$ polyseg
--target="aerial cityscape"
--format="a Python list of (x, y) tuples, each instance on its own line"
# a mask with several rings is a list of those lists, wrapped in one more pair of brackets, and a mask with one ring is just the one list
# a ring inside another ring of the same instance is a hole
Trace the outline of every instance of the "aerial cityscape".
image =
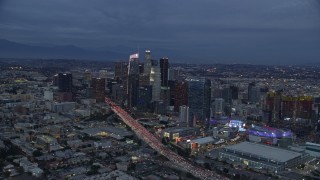
[(122, 0), (125, 6), (119, 2), (72, 0), (50, 0), (46, 2), (38, 0), (22, 1), (0, 0), (0, 179), (17, 180), (59, 179), (78, 180), (210, 180), (214, 179), (257, 180), (282, 179), (289, 180), (320, 179), (320, 23), (320, 3), (316, 0), (305, 2), (294, 0), (259, 2), (252, 0), (245, 0), (241, 3), (235, 0), (219, 2), (215, 0), (173, 2), (168, 0), (158, 2)]

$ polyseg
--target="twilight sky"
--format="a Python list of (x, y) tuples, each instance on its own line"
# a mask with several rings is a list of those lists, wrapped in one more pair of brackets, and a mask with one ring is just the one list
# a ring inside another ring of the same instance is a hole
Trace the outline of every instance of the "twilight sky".
[(293, 64), (309, 62), (320, 62), (320, 0), (187, 0), (160, 0), (156, 1), (146, 0), (0, 0), (0, 38), (22, 43), (44, 45), (64, 45), (71, 44), (81, 47), (95, 49), (114, 49), (123, 47), (125, 54), (131, 48), (134, 52), (138, 46), (142, 49), (149, 48), (156, 54), (156, 58), (167, 55), (173, 62), (230, 63), (279, 64)]

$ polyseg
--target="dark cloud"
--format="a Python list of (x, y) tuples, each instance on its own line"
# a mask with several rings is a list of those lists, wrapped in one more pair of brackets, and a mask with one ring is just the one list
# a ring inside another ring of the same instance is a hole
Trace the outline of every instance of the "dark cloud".
[(176, 61), (199, 59), (203, 62), (219, 61), (228, 62), (261, 63), (269, 62), (294, 63), (319, 60), (320, 54), (318, 50), (320, 46), (320, 5), (319, 0), (241, 0), (203, 0), (199, 1), (187, 0), (163, 0), (159, 1), (141, 0), (128, 0), (114, 1), (94, 0), (90, 1), (84, 0), (27, 0), (0, 0), (0, 37), (20, 42), (29, 43), (70, 44), (91, 48), (98, 47), (125, 46), (134, 48), (139, 47), (149, 47), (171, 56)]

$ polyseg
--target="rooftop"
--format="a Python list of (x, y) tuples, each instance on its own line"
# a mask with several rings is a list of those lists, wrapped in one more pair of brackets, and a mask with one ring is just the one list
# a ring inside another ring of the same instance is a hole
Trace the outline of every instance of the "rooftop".
[(208, 137), (200, 138), (189, 141), (192, 143), (205, 144), (210, 143), (216, 141), (211, 137), (210, 136)]
[(259, 144), (255, 143), (247, 142), (243, 142), (238, 144), (226, 147), (225, 149), (230, 150), (232, 150), (240, 152), (247, 153), (257, 156), (272, 160), (279, 162), (285, 162), (295, 158), (301, 156), (301, 153), (296, 152), (288, 150), (278, 148), (266, 145)]

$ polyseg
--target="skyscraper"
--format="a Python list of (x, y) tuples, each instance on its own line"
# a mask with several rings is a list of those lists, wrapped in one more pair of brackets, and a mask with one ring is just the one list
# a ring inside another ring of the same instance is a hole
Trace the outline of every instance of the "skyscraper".
[(175, 89), (176, 81), (170, 80), (169, 79), (168, 85), (169, 83), (170, 93), (170, 99), (169, 106), (174, 106), (175, 98), (176, 94), (175, 93)]
[(126, 77), (128, 74), (128, 63), (126, 62), (116, 62), (115, 65), (115, 79), (121, 78), (119, 79)]
[(251, 82), (253, 83), (249, 83), (248, 88), (248, 98), (249, 102), (251, 102), (255, 103), (260, 101), (260, 88), (256, 86), (255, 82)]
[(224, 87), (221, 92), (221, 95), (225, 102), (225, 103), (232, 104), (232, 91), (230, 87)]
[(224, 110), (224, 99), (220, 98), (216, 98), (215, 100), (214, 98), (213, 107), (213, 115), (215, 118), (219, 117), (223, 114)]
[(160, 61), (161, 78), (161, 86), (168, 87), (168, 83), (169, 67), (169, 62), (168, 58), (161, 58)]
[(199, 79), (189, 79), (188, 82), (188, 94), (189, 114), (190, 112), (189, 119), (189, 126), (193, 126), (194, 122), (193, 121), (195, 118), (201, 125), (206, 125), (206, 120), (210, 118), (210, 114), (211, 96), (211, 81), (208, 79), (203, 78)]
[(161, 77), (160, 68), (155, 61), (152, 65), (150, 75), (150, 85), (152, 85), (152, 101), (159, 101), (160, 99), (161, 80)]
[(121, 105), (123, 104), (126, 99), (126, 93), (125, 89), (126, 89), (123, 85), (119, 84), (116, 84), (112, 85), (112, 98), (113, 100)]
[(93, 98), (96, 99), (96, 102), (104, 102), (105, 98), (105, 79), (103, 78), (92, 78), (92, 90)]
[(151, 65), (152, 67), (151, 58), (151, 52), (150, 50), (146, 50), (145, 53), (145, 57), (144, 70), (145, 74), (150, 74), (151, 72)]
[(139, 54), (133, 54), (132, 56), (131, 54), (129, 61), (128, 74), (127, 93), (127, 106), (130, 107), (135, 107), (137, 104), (139, 89), (139, 72), (140, 74), (139, 67), (139, 62), (138, 57), (139, 59)]
[(58, 87), (60, 92), (72, 92), (72, 74), (68, 73), (59, 73), (58, 76)]
[(176, 81), (174, 93), (175, 94), (174, 101), (174, 111), (177, 112), (179, 111), (179, 107), (183, 105), (188, 105), (188, 83), (185, 81), (178, 81), (177, 83)]
[(58, 92), (59, 101), (72, 101), (73, 99), (73, 91), (72, 86), (73, 88), (72, 79), (72, 74), (68, 73), (59, 73), (58, 76), (57, 81), (58, 79), (58, 86), (59, 94)]
[(137, 104), (137, 109), (144, 112), (147, 112), (151, 110), (152, 94), (152, 86), (150, 85), (146, 85), (148, 86), (140, 86), (139, 89), (139, 96)]
[(187, 125), (189, 118), (189, 107), (184, 105), (182, 106), (180, 106), (179, 109), (179, 123), (186, 123)]
[(230, 86), (232, 98), (233, 99), (235, 100), (238, 99), (239, 88), (237, 86), (231, 85), (233, 86)]

